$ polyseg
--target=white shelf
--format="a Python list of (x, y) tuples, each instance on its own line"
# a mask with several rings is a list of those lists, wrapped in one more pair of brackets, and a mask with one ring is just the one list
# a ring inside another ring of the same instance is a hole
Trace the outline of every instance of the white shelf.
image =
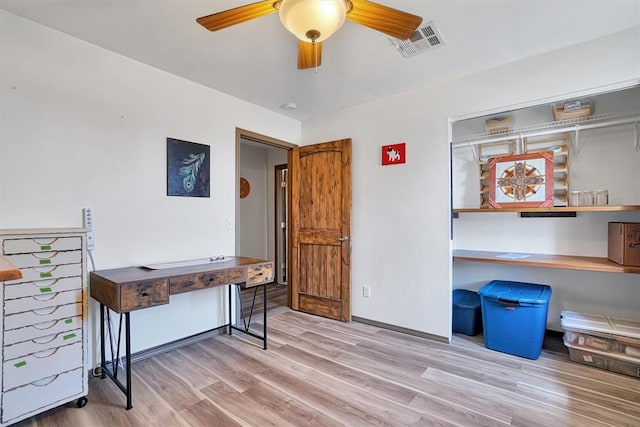
[(451, 143), (453, 148), (472, 145), (479, 145), (520, 139), (566, 132), (574, 132), (583, 130), (623, 125), (628, 124), (636, 124), (640, 123), (640, 112), (622, 114), (605, 114), (595, 115), (583, 118), (571, 119), (543, 123), (516, 128), (510, 131), (495, 133), (484, 133), (455, 138)]

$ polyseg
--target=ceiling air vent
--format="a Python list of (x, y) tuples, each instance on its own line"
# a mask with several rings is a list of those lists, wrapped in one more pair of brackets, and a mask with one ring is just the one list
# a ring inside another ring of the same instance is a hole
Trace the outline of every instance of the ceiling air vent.
[(391, 37), (390, 39), (393, 44), (404, 57), (407, 58), (411, 57), (444, 44), (444, 40), (432, 21), (431, 21), (424, 26), (420, 28), (407, 40), (401, 40)]

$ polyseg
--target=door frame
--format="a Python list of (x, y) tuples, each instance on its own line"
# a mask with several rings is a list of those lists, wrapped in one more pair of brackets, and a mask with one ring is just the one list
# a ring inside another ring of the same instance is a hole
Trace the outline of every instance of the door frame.
[[(285, 247), (285, 275), (287, 286), (288, 284), (288, 268), (286, 267), (288, 264), (288, 252), (290, 241), (288, 237), (289, 235), (289, 219), (285, 217), (286, 231), (284, 242), (280, 242), (281, 238), (279, 238), (280, 232), (282, 228), (278, 216), (278, 209), (277, 196), (281, 191), (279, 176), (283, 170), (287, 170), (287, 178), (284, 184), (288, 185), (288, 163), (283, 164), (274, 165), (273, 177), (274, 175), (274, 187), (273, 191), (274, 197), (274, 237), (275, 249), (274, 258), (275, 266), (274, 277), (277, 283), (280, 272), (280, 266), (283, 260), (279, 256), (279, 243), (284, 243)], [(285, 201), (286, 207), (285, 216), (287, 216), (290, 212), (288, 196), (289, 187), (286, 187), (286, 197)]]
[[(299, 146), (292, 143), (265, 135), (248, 130), (236, 127), (235, 180), (234, 190), (235, 210), (235, 215), (234, 222), (236, 226), (234, 229), (235, 247), (236, 255), (242, 255), (237, 253), (239, 246), (239, 234), (237, 225), (239, 222), (239, 207), (240, 199), (239, 195), (241, 159), (240, 157), (242, 140), (248, 140), (260, 144), (287, 150), (287, 158), (292, 149)], [(289, 308), (291, 305), (291, 287), (288, 285), (287, 290), (288, 295), (287, 299)], [(287, 186), (290, 186), (291, 167), (287, 175)], [(287, 205), (287, 217), (290, 218), (291, 210), (291, 206)], [(289, 254), (291, 244), (290, 239), (287, 239), (287, 251)], [(287, 262), (287, 277), (290, 277), (290, 266)], [(288, 228), (287, 233), (290, 233)]]

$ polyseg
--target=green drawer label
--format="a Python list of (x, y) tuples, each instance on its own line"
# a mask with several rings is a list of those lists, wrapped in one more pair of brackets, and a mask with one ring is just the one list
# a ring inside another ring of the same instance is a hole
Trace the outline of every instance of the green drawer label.
[(40, 248), (40, 250), (44, 251), (48, 250), (51, 250), (51, 245), (41, 245)]
[(73, 322), (73, 319), (69, 318), (70, 319), (65, 319), (64, 323), (65, 322), (67, 324), (69, 324)]
[(45, 272), (47, 273), (40, 273), (40, 278), (51, 278), (52, 276), (53, 275), (49, 272)]
[(66, 340), (71, 339), (76, 337), (76, 334), (75, 333), (71, 333), (63, 336), (63, 340)]
[(19, 362), (14, 364), (14, 365), (16, 368), (20, 368), (26, 366), (27, 364), (27, 362), (25, 361), (21, 361)]
[(41, 293), (47, 293), (52, 292), (52, 289), (49, 287), (44, 287), (39, 289)]
[(39, 259), (39, 264), (42, 265), (51, 264), (51, 260), (49, 259), (41, 259), (40, 261)]

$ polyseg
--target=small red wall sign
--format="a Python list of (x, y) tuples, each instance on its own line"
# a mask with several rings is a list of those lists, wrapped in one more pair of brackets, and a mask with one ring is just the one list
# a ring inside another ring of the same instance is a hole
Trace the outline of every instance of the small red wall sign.
[(406, 163), (406, 143), (399, 143), (395, 144), (382, 146), (381, 157), (381, 163), (383, 166), (386, 165), (401, 164)]

